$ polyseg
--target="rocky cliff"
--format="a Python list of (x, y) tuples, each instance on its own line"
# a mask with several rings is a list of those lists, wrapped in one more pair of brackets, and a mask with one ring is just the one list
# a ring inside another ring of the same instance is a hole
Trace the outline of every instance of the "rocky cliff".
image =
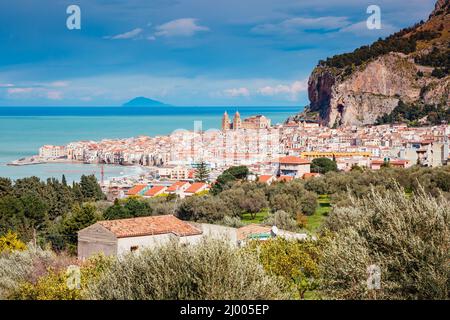
[(391, 113), (401, 100), (407, 103), (420, 102), (426, 104), (436, 104), (449, 106), (450, 82), (448, 63), (450, 53), (449, 48), (450, 19), (449, 0), (439, 0), (434, 11), (427, 22), (423, 22), (371, 45), (356, 50), (352, 53), (335, 56), (319, 63), (310, 76), (308, 91), (310, 104), (303, 113), (289, 119), (287, 121), (297, 121), (304, 118), (317, 120), (329, 126), (374, 124), (379, 116)]

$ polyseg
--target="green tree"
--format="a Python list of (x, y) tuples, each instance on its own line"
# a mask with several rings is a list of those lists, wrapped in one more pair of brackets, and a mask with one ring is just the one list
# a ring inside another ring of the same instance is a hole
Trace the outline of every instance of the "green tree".
[(81, 206), (77, 204), (72, 208), (72, 212), (67, 215), (63, 220), (60, 227), (60, 234), (64, 239), (67, 246), (70, 251), (74, 252), (76, 247), (77, 239), (77, 232), (82, 229), (87, 227), (93, 224), (101, 218), (100, 214), (97, 211), (96, 207), (90, 203), (86, 203)]
[(308, 240), (300, 241), (291, 241), (280, 238), (275, 238), (263, 242), (259, 241), (252, 241), (249, 245), (249, 250), (257, 252), (260, 260), (264, 268), (269, 274), (281, 277), (286, 283), (289, 286), (297, 292), (297, 297), (301, 299), (305, 299), (305, 293), (314, 290), (318, 288), (320, 278), (319, 261), (321, 249), (321, 245), (319, 241)]
[(213, 186), (211, 192), (216, 195), (228, 188), (235, 182), (238, 180), (246, 180), (249, 174), (249, 168), (245, 166), (234, 166), (225, 170), (222, 174), (217, 177), (216, 181)]
[(296, 221), (292, 216), (292, 214), (286, 212), (281, 210), (279, 210), (274, 213), (266, 217), (263, 223), (266, 225), (271, 226), (275, 226), (279, 228), (280, 229), (290, 231), (297, 231), (298, 229), (298, 225)]
[(63, 186), (67, 186), (67, 181), (65, 176), (63, 173), (62, 177), (62, 181), (61, 181)]
[(4, 196), (12, 194), (13, 190), (12, 181), (9, 179), (0, 177), (0, 198)]
[(48, 206), (45, 201), (38, 196), (33, 194), (25, 194), (20, 197), (20, 201), (22, 202), (23, 211), (26, 223), (29, 230), (29, 238), (33, 238), (36, 242), (37, 232), (43, 230), (47, 221), (48, 217)]
[(104, 218), (108, 220), (122, 219), (127, 218), (131, 218), (132, 216), (128, 209), (126, 209), (123, 205), (118, 202), (116, 202), (111, 206), (107, 208), (104, 214)]
[(126, 202), (124, 208), (129, 212), (132, 217), (137, 217), (148, 216), (152, 215), (153, 210), (152, 209), (148, 202), (144, 201), (134, 198), (128, 198)]
[(245, 212), (250, 213), (252, 219), (254, 219), (255, 218), (257, 213), (268, 206), (268, 204), (264, 191), (259, 189), (255, 189), (257, 190), (250, 190), (250, 191), (246, 193), (245, 197), (242, 198), (239, 203), (240, 206)]
[(205, 182), (209, 181), (209, 169), (206, 162), (202, 161), (194, 165), (195, 169), (195, 181), (198, 182)]
[[(450, 259), (449, 245), (450, 241), (450, 203), (441, 196), (436, 198), (422, 190), (408, 196), (398, 184), (395, 189), (389, 192), (377, 191), (373, 188), (367, 195), (359, 199), (353, 198), (351, 206), (335, 208), (326, 222), (326, 227), (334, 233), (332, 241), (324, 248), (321, 266), (323, 276), (322, 291), (327, 298), (348, 299), (449, 299), (450, 271), (449, 263)], [(370, 290), (367, 285), (367, 269), (372, 265), (378, 266), (381, 273), (380, 288)]]
[(95, 176), (96, 175), (91, 175), (87, 176), (83, 175), (81, 176), (80, 185), (81, 193), (83, 196), (83, 200), (86, 201), (92, 201), (103, 200), (105, 197)]
[(108, 272), (104, 273), (89, 289), (87, 298), (111, 300), (117, 299), (144, 300), (158, 300), (163, 299), (170, 300), (259, 299), (286, 299), (290, 297), (290, 293), (283, 282), (276, 277), (268, 274), (262, 269), (255, 254), (229, 245), (229, 243), (216, 240), (207, 239), (194, 246), (184, 246), (174, 242), (169, 243), (150, 250), (144, 250), (137, 255), (131, 254), (115, 261)]
[(324, 174), (331, 171), (338, 171), (336, 162), (330, 159), (326, 158), (317, 158), (312, 160), (311, 165), (311, 170), (312, 172)]

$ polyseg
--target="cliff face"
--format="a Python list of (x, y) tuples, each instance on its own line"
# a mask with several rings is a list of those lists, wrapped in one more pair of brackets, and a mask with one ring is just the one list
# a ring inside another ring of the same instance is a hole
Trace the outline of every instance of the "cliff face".
[[(441, 77), (432, 76), (433, 67), (421, 65), (415, 62), (415, 58), (428, 54), (436, 47), (444, 53), (448, 53), (449, 43), (448, 39), (450, 14), (448, 14), (449, 0), (440, 0), (427, 22), (409, 29), (397, 36), (397, 43), (403, 44), (402, 40), (409, 41), (413, 35), (418, 39), (414, 44), (415, 48), (403, 54), (395, 51), (368, 58), (362, 62), (358, 55), (357, 65), (348, 63), (349, 59), (344, 54), (344, 62), (324, 63), (319, 64), (313, 71), (309, 79), (309, 86), (308, 91), (310, 102), (304, 113), (290, 119), (295, 121), (301, 118), (314, 118), (327, 126), (358, 125), (373, 124), (379, 116), (391, 113), (400, 100), (413, 103), (418, 101), (429, 104), (448, 104), (449, 98), (450, 79), (448, 75)], [(431, 37), (415, 36), (420, 32), (433, 33)]]
[(331, 126), (336, 125), (365, 124), (374, 123), (377, 117), (386, 113), (390, 113), (397, 105), (400, 98), (407, 101), (413, 101), (418, 100), (421, 90), (421, 86), (415, 78), (417, 73), (415, 65), (399, 54), (392, 53), (380, 57), (354, 72), (347, 78), (335, 77), (328, 67), (317, 67), (313, 72), (309, 80), (310, 111), (319, 112), (320, 118), (323, 122)]

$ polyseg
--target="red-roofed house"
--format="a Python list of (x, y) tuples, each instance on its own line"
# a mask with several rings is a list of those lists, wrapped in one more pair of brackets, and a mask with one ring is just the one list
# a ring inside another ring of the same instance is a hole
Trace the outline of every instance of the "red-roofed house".
[(167, 188), (168, 187), (162, 186), (154, 186), (148, 190), (144, 193), (144, 197), (152, 197), (163, 194)]
[(205, 183), (201, 182), (196, 182), (191, 185), (184, 191), (185, 195), (190, 196), (188, 195), (193, 195), (200, 192), (207, 190), (209, 190), (209, 185)]
[(279, 176), (277, 180), (280, 182), (288, 182), (293, 180), (295, 178), (292, 176), (281, 175), (283, 176)]
[(313, 178), (321, 176), (320, 175), (320, 173), (305, 173), (302, 178), (306, 180), (309, 179)]
[(172, 215), (142, 217), (116, 220), (100, 221), (78, 232), (78, 259), (83, 260), (88, 258), (93, 255), (101, 253), (115, 256), (127, 253), (131, 251), (137, 251), (142, 248), (149, 248), (168, 242), (173, 239), (177, 239), (180, 243), (193, 244), (198, 243), (202, 236), (202, 231), (190, 224), (177, 218)]
[(143, 195), (143, 194), (148, 187), (147, 185), (141, 184), (140, 185), (136, 185), (131, 188), (127, 191), (126, 195), (129, 196)]
[(183, 192), (190, 186), (190, 183), (185, 181), (178, 181), (169, 186), (166, 192), (170, 193)]
[(392, 167), (399, 168), (407, 168), (411, 166), (411, 164), (409, 160), (390, 160), (385, 162), (384, 160), (380, 159), (375, 159), (371, 161), (371, 169), (374, 170), (379, 170), (385, 163)]
[(302, 178), (305, 173), (310, 173), (310, 166), (311, 162), (309, 160), (305, 159), (295, 156), (288, 156), (279, 158), (278, 163), (279, 163), (278, 174), (280, 176), (291, 176), (297, 178)]
[(276, 178), (274, 176), (270, 175), (260, 175), (258, 178), (258, 182), (261, 183), (265, 183), (270, 185), (270, 184), (276, 180)]

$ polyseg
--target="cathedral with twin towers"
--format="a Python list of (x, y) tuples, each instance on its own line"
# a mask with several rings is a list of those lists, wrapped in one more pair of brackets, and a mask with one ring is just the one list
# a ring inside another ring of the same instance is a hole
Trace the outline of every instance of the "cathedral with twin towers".
[(242, 120), (239, 112), (237, 110), (234, 116), (233, 121), (231, 121), (227, 112), (225, 111), (222, 118), (222, 125), (221, 127), (223, 131), (227, 130), (250, 129), (266, 129), (271, 127), (271, 120), (262, 115), (257, 115), (246, 118)]

